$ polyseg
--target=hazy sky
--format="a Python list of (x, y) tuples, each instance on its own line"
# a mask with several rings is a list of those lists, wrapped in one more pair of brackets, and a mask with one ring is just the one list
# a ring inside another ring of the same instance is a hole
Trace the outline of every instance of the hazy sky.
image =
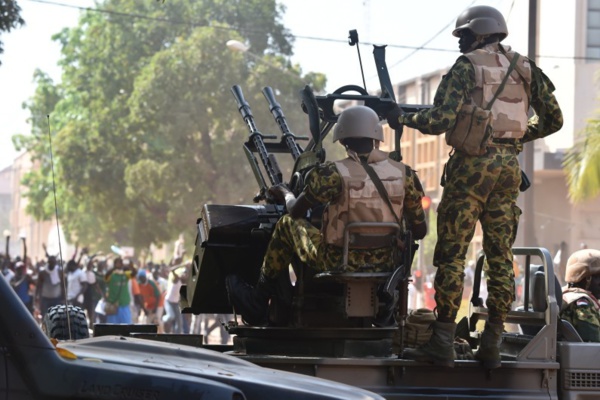
[[(343, 85), (352, 84), (363, 86), (357, 49), (346, 44), (349, 30), (356, 29), (361, 43), (360, 50), (368, 90), (377, 89), (378, 83), (370, 44), (387, 44), (387, 62), (392, 82), (400, 82), (451, 65), (459, 55), (457, 41), (451, 34), (457, 16), (470, 5), (486, 4), (498, 8), (507, 18), (509, 26), (514, 3), (522, 3), (526, 0), (451, 0), (421, 0), (417, 1), (395, 0), (288, 0), (280, 2), (287, 6), (284, 23), (296, 37), (293, 61), (301, 65), (304, 72), (315, 71), (326, 73), (328, 80), (328, 91), (332, 91)], [(51, 36), (65, 27), (76, 26), (80, 12), (76, 7), (94, 7), (94, 2), (89, 0), (18, 0), (26, 26), (1, 36), (5, 51), (0, 57), (0, 169), (9, 166), (17, 154), (12, 145), (11, 136), (17, 133), (29, 133), (28, 113), (20, 106), (33, 95), (34, 87), (32, 82), (34, 70), (38, 68), (50, 75), (55, 82), (60, 81), (60, 70), (57, 65), (60, 54), (60, 46), (51, 40)], [(421, 50), (417, 51), (402, 46), (441, 49), (448, 51)], [(519, 52), (526, 52), (526, 48), (520, 47)]]

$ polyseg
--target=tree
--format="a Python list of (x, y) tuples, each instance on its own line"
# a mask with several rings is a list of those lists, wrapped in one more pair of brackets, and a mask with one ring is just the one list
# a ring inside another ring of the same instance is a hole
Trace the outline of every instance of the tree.
[[(307, 74), (303, 80), (299, 66), (289, 64), (292, 38), (279, 21), (283, 9), (272, 0), (254, 0), (241, 3), (222, 0), (150, 2), (109, 0), (99, 6), (103, 13), (86, 11), (76, 28), (64, 30), (54, 37), (62, 44), (62, 84), (55, 85), (41, 73), (38, 77), (36, 95), (27, 105), (32, 113), (32, 135), (16, 137), (16, 143), (30, 151), (40, 164), (40, 169), (27, 175), (24, 182), (28, 189), (29, 211), (42, 219), (52, 212), (48, 140), (48, 121), (52, 127), (57, 194), (66, 233), (82, 242), (105, 246), (115, 242), (140, 248), (170, 240), (182, 232), (194, 232), (195, 222), (204, 203), (237, 203), (250, 201), (257, 189), (241, 148), (248, 134), (230, 92), (231, 85), (240, 83), (253, 109), (259, 128), (265, 133), (279, 133), (260, 91), (264, 85), (272, 85), (291, 125), (307, 133), (307, 119), (300, 108), (299, 91), (305, 83), (312, 83), (316, 90), (324, 88), (325, 80), (321, 74)], [(248, 40), (254, 53), (264, 54), (265, 63), (226, 49), (227, 39)], [(50, 121), (35, 116), (50, 113)]]
[[(15, 0), (0, 0), (0, 34), (3, 32), (9, 32), (13, 29), (15, 29), (25, 24), (25, 21), (20, 17), (21, 9)], [(4, 53), (3, 43), (0, 39), (0, 54)], [(1, 59), (0, 64), (1, 66)]]
[(573, 202), (577, 202), (587, 200), (596, 197), (600, 192), (600, 112), (596, 117), (589, 120), (582, 134), (579, 139), (572, 148), (567, 151), (563, 164), (566, 171), (569, 188), (569, 196)]

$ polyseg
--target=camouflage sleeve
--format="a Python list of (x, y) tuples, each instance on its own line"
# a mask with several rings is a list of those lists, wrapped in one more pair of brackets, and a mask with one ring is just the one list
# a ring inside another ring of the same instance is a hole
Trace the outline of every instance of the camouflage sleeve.
[(423, 195), (423, 190), (419, 179), (415, 172), (408, 166), (406, 168), (405, 193), (403, 214), (410, 228), (425, 223), (425, 214), (423, 209), (421, 200)]
[(340, 195), (342, 191), (342, 179), (334, 163), (328, 162), (312, 169), (307, 175), (305, 181), (305, 187), (303, 191), (307, 200), (312, 204), (326, 204), (332, 201)]
[(583, 305), (579, 305), (579, 300), (577, 303), (578, 305), (574, 311), (575, 327), (583, 340), (589, 342), (600, 342), (600, 316), (597, 310), (592, 307), (586, 300), (582, 300), (587, 304)]
[(468, 95), (474, 89), (475, 81), (475, 72), (473, 67), (466, 57), (460, 57), (446, 75), (442, 79), (438, 87), (435, 95), (433, 107), (416, 113), (408, 113), (400, 118), (400, 122), (409, 127), (417, 129), (423, 133), (438, 135), (445, 132), (454, 126), (457, 115), (463, 104), (468, 99)]
[(563, 124), (563, 116), (559, 105), (553, 93), (555, 88), (549, 78), (532, 62), (531, 64), (533, 75), (531, 87), (531, 107), (535, 110), (536, 114), (528, 122), (527, 130), (522, 140), (524, 142), (528, 142), (537, 139), (545, 137), (559, 130)]
[(569, 305), (565, 311), (564, 317), (571, 322), (583, 340), (587, 342), (600, 342), (600, 316), (597, 310), (595, 310), (585, 299), (581, 299)]

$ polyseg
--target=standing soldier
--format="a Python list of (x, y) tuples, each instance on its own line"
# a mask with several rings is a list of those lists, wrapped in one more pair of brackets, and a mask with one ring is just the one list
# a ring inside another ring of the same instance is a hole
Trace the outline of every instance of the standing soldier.
[(585, 249), (574, 252), (567, 261), (565, 279), (567, 286), (563, 288), (563, 304), (561, 312), (561, 317), (571, 323), (584, 341), (595, 342), (600, 342), (600, 304), (598, 300), (600, 296), (600, 250)]
[[(434, 254), (434, 265), (438, 268), (435, 279), (437, 317), (430, 342), (417, 349), (407, 349), (403, 356), (407, 358), (452, 367), (456, 356), (453, 343), (456, 328), (455, 319), (462, 300), (465, 257), (479, 219), (483, 229), (483, 247), (489, 267), (488, 278), (489, 295), (486, 303), (489, 315), (476, 356), (486, 368), (498, 368), (501, 362), (499, 347), (504, 322), (514, 298), (513, 256), (512, 251), (521, 212), (516, 203), (522, 178), (517, 156), (524, 143), (552, 134), (561, 128), (563, 122), (561, 110), (553, 94), (554, 85), (531, 60), (518, 55), (507, 46), (499, 44), (509, 33), (502, 13), (490, 6), (474, 6), (466, 10), (458, 17), (453, 35), (459, 38), (459, 47), (462, 55), (443, 78), (437, 90), (432, 108), (415, 113), (405, 113), (397, 106), (386, 116), (391, 128), (398, 128), (402, 124), (419, 130), (423, 133), (438, 135), (448, 131), (462, 130), (456, 134), (468, 135), (472, 130), (459, 128), (467, 110), (491, 108), (491, 125), (484, 133), (491, 136), (485, 151), (472, 156), (456, 146), (447, 164), (442, 178), (443, 194), (438, 210), (438, 238)], [(527, 119), (530, 105), (537, 115)]]

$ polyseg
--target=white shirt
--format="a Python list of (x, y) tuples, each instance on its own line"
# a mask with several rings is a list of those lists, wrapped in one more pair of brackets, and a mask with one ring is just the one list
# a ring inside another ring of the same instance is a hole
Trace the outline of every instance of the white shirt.
[(92, 285), (96, 283), (96, 276), (93, 270), (88, 270), (84, 273), (86, 273), (86, 279), (89, 284)]
[(10, 283), (10, 282), (15, 275), (15, 273), (9, 268), (8, 268), (4, 271), (6, 271), (6, 275), (3, 271), (2, 274), (2, 276), (5, 278), (6, 282)]
[(180, 299), (180, 289), (183, 283), (181, 279), (180, 278), (177, 282), (173, 282), (172, 279), (169, 279), (168, 284), (167, 291), (165, 296), (165, 300), (172, 303), (178, 303)]
[(87, 281), (86, 273), (79, 268), (74, 271), (67, 273), (67, 299), (72, 300), (81, 293), (82, 283), (86, 283)]

